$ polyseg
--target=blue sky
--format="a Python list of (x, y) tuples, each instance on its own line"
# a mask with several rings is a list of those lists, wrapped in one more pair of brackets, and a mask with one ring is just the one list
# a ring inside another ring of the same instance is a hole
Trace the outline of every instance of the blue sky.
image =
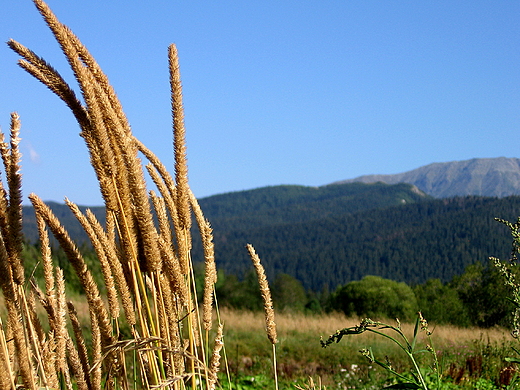
[[(61, 21), (71, 27), (98, 60), (117, 92), (136, 135), (169, 166), (173, 166), (167, 61), (167, 45), (176, 42), (180, 54), (188, 143), (189, 179), (197, 197), (270, 185), (293, 184), (317, 186), (366, 174), (387, 174), (403, 172), (431, 163), (483, 157), (520, 157), (520, 1), (506, 1), (338, 1), (251, 1), (91, 0), (87, 1), (47, 0)], [(16, 110), (22, 118), (24, 195), (34, 192), (45, 200), (62, 201), (65, 196), (82, 205), (101, 205), (97, 183), (75, 120), (60, 100), (16, 65), (17, 56), (4, 45), (0, 50), (0, 124), (4, 132), (9, 130), (9, 113)], [(2, 41), (12, 38), (31, 48), (58, 69), (77, 91), (74, 81), (59, 48), (30, 0), (6, 0), (0, 7), (0, 33)]]

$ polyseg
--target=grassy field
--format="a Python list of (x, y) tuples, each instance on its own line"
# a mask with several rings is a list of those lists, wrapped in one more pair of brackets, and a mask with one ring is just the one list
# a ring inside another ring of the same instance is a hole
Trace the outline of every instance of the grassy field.
[[(69, 107), (76, 118), (89, 152), (90, 162), (97, 175), (106, 210), (105, 226), (88, 210), (84, 213), (72, 202), (66, 202), (90, 238), (103, 276), (103, 286), (98, 286), (99, 272), (89, 268), (88, 263), (50, 208), (35, 193), (29, 196), (37, 221), (43, 280), (33, 281), (26, 277), (23, 254), (21, 153), (19, 149), (20, 117), (12, 112), (8, 143), (0, 140), (0, 154), (7, 185), (0, 192), (0, 286), (3, 297), (0, 330), (0, 389), (135, 390), (148, 389), (199, 390), (268, 388), (279, 389), (300, 387), (311, 389), (308, 377), (332, 389), (375, 389), (391, 384), (388, 372), (369, 362), (358, 350), (370, 348), (374, 356), (396, 372), (410, 375), (410, 360), (387, 338), (367, 333), (345, 337), (340, 343), (321, 348), (320, 336), (327, 337), (339, 329), (355, 326), (358, 321), (338, 315), (308, 316), (273, 313), (271, 297), (260, 260), (249, 244), (248, 250), (258, 277), (265, 313), (222, 311), (216, 316), (214, 295), (217, 276), (214, 254), (212, 230), (188, 184), (182, 91), (177, 50), (174, 44), (168, 47), (172, 111), (174, 174), (170, 174), (154, 154), (135, 138), (115, 93), (96, 61), (69, 28), (62, 24), (42, 0), (32, 1), (54, 35), (70, 65), (82, 96), (80, 101), (73, 89), (49, 63), (18, 42), (11, 39), (8, 44), (20, 57), (19, 65), (51, 90)], [(422, 389), (498, 389), (515, 372), (504, 359), (512, 354), (513, 339), (502, 329), (481, 330), (437, 327), (432, 322), (434, 349), (430, 340), (421, 340), (407, 351), (425, 371), (417, 369), (416, 376), (421, 378)], [(63, 270), (53, 258), (49, 234), (55, 237), (77, 277), (82, 296), (68, 291)], [(193, 215), (204, 250), (204, 286), (196, 285), (191, 252)], [(427, 370), (433, 355), (439, 361), (438, 370), (448, 379), (430, 386)], [(403, 324), (402, 328), (407, 335), (414, 333), (412, 325)], [(154, 182), (154, 190), (148, 192), (146, 174)], [(520, 285), (514, 295), (520, 308)], [(202, 287), (202, 303), (197, 298)]]
[[(403, 354), (389, 341), (368, 333), (346, 337), (339, 343), (325, 349), (320, 346), (320, 336), (327, 337), (338, 329), (354, 326), (360, 322), (356, 319), (348, 318), (336, 313), (331, 315), (311, 316), (284, 314), (277, 314), (276, 319), (278, 333), (277, 358), (279, 377), (282, 385), (302, 384), (311, 376), (316, 383), (320, 379), (325, 386), (332, 388), (369, 388), (384, 383), (389, 376), (383, 369), (369, 363), (367, 359), (359, 353), (359, 349), (371, 347), (375, 355), (386, 357), (398, 371), (405, 372), (410, 369), (410, 365)], [(512, 355), (511, 348), (513, 341), (507, 330), (500, 328), (484, 329), (443, 326), (436, 327), (431, 323), (432, 335), (440, 361), (442, 370), (448, 381), (455, 383), (461, 388), (465, 386), (475, 386), (475, 380), (484, 380), (488, 383), (499, 383), (501, 370), (508, 365), (503, 358)], [(248, 381), (263, 380), (272, 375), (271, 360), (271, 347), (264, 332), (265, 323), (262, 313), (241, 312), (224, 310), (221, 314), (225, 329), (225, 345), (231, 382), (244, 385)], [(413, 324), (402, 324), (406, 334), (413, 335)]]
[[(359, 319), (346, 317), (339, 313), (316, 315), (277, 313), (275, 318), (278, 336), (277, 353), (277, 364), (280, 388), (293, 388), (308, 384), (309, 377), (331, 389), (339, 388), (350, 389), (380, 388), (391, 381), (392, 377), (382, 368), (370, 363), (358, 350), (371, 347), (375, 355), (386, 357), (399, 372), (408, 372), (411, 367), (402, 352), (391, 342), (369, 333), (345, 337), (342, 341), (327, 348), (321, 348), (320, 337), (326, 338), (337, 330), (359, 324)], [(513, 340), (507, 330), (502, 328), (481, 329), (477, 328), (459, 328), (452, 326), (436, 326), (432, 324), (433, 338), (446, 382), (453, 383), (458, 388), (476, 388), (475, 382), (484, 380), (487, 385), (499, 384), (508, 365), (504, 359), (512, 354)], [(257, 388), (274, 388), (271, 345), (265, 333), (265, 318), (263, 313), (222, 309), (219, 314), (224, 327), (224, 345), (225, 353), (220, 375), (222, 388), (244, 389)], [(82, 323), (88, 324), (88, 305), (83, 297), (75, 295), (73, 299)], [(408, 337), (413, 335), (413, 324), (401, 324)], [(420, 343), (426, 343), (426, 337), (421, 335)], [(480, 387), (484, 389), (494, 389), (499, 387)], [(86, 334), (86, 341), (90, 342), (90, 336)], [(43, 308), (40, 314), (43, 320)]]

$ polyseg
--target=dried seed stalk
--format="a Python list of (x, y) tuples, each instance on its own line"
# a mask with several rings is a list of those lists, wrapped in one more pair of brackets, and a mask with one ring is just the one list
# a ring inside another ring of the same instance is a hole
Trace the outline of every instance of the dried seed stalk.
[(220, 351), (224, 345), (223, 340), (223, 325), (220, 323), (217, 329), (217, 333), (215, 338), (213, 352), (210, 361), (208, 372), (208, 386), (209, 390), (214, 390), (217, 380), (217, 374), (219, 370), (220, 364)]
[(89, 308), (95, 316), (99, 326), (103, 340), (104, 345), (108, 345), (112, 344), (113, 338), (112, 326), (110, 322), (106, 308), (100, 296), (99, 290), (81, 254), (67, 232), (60, 223), (48, 206), (43, 203), (34, 193), (28, 196), (32, 203), (36, 213), (41, 215), (60, 244), (74, 269), (81, 283), (86, 295), (89, 304)]
[[(120, 261), (115, 244), (115, 237), (110, 237), (108, 233), (104, 231), (101, 225), (93, 213), (89, 210), (87, 210), (87, 218), (96, 234), (98, 239), (103, 247), (114, 276), (116, 280), (126, 318), (129, 325), (131, 326), (135, 325), (136, 321), (135, 313), (131, 294), (127, 279), (125, 277), (123, 267)], [(113, 221), (109, 213), (107, 216), (107, 221)]]
[(199, 229), (202, 241), (205, 261), (205, 280), (203, 298), (203, 325), (205, 330), (210, 330), (212, 326), (213, 298), (214, 286), (217, 281), (217, 273), (215, 261), (212, 229), (209, 221), (205, 219), (199, 204), (192, 192), (190, 190), (190, 200)]
[(274, 318), (274, 312), (272, 300), (270, 291), (264, 269), (260, 261), (260, 257), (256, 254), (255, 250), (251, 244), (247, 244), (247, 249), (254, 266), (258, 279), (260, 287), (260, 291), (264, 302), (264, 308), (266, 325), (266, 329), (267, 335), (272, 344), (277, 344), (277, 337), (276, 324)]
[(90, 240), (93, 245), (100, 263), (105, 283), (111, 317), (117, 319), (119, 316), (119, 303), (114, 280), (109, 262), (107, 258), (107, 254), (104, 249), (93, 227), (88, 219), (80, 210), (78, 206), (66, 198), (65, 201), (68, 206), (82, 226), (84, 230), (88, 235)]
[(85, 340), (83, 336), (80, 323), (78, 319), (77, 312), (72, 302), (68, 301), (67, 304), (68, 312), (76, 342), (78, 348), (77, 352), (77, 356), (80, 362), (84, 376), (84, 378), (87, 384), (88, 388), (91, 388), (90, 379), (88, 374), (90, 371), (90, 365)]

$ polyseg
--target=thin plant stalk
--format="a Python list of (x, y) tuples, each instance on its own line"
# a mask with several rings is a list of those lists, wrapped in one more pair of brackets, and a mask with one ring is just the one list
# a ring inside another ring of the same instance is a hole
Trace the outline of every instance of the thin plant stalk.
[[(0, 153), (6, 173), (7, 189), (0, 188), (0, 281), (9, 315), (8, 329), (15, 341), (6, 347), (12, 349), (20, 361), (21, 380), (26, 388), (48, 387), (46, 367), (54, 366), (59, 374), (49, 373), (49, 378), (59, 378), (61, 386), (71, 388), (75, 375), (80, 389), (99, 389), (106, 380), (106, 385), (128, 390), (127, 353), (133, 353), (134, 388), (184, 388), (188, 382), (194, 390), (205, 371), (208, 389), (215, 386), (223, 339), (221, 320), (210, 359), (208, 333), (212, 325), (212, 306), (216, 305), (215, 292), (216, 274), (212, 231), (189, 187), (182, 93), (177, 48), (170, 44), (168, 51), (173, 131), (174, 180), (156, 156), (135, 138), (118, 99), (106, 76), (87, 49), (68, 27), (61, 23), (43, 0), (32, 0), (59, 44), (80, 89), (81, 100), (58, 72), (45, 60), (13, 39), (8, 46), (21, 56), (19, 65), (63, 100), (77, 120), (98, 180), (106, 211), (105, 229), (88, 211), (84, 216), (72, 202), (67, 202), (88, 235), (101, 262), (105, 286), (109, 291), (108, 308), (83, 255), (49, 207), (35, 193), (29, 197), (36, 212), (44, 262), (45, 294), (35, 284), (31, 285), (47, 312), (47, 317), (51, 330), (46, 347), (56, 350), (56, 364), (42, 364), (44, 354), (39, 352), (45, 337), (25, 299), (22, 258), (20, 154), (18, 148), (20, 123), (17, 114), (12, 115), (11, 143), (0, 140)], [(47, 231), (51, 231), (64, 251), (79, 279), (87, 299), (92, 337), (91, 356), (87, 355), (79, 321), (72, 305), (67, 308), (63, 274), (53, 264)], [(203, 244), (206, 269), (203, 306), (199, 308), (191, 253), (192, 245), (191, 229), (192, 213), (196, 216)], [(276, 387), (278, 388), (276, 361), (276, 329), (269, 289), (262, 268), (263, 280), (259, 277), (265, 304), (267, 334), (272, 344)], [(150, 161), (148, 171), (163, 198), (159, 199), (147, 191), (141, 155)], [(125, 318), (133, 339), (123, 341), (122, 322)], [(75, 345), (67, 331), (67, 314), (73, 325)], [(152, 203), (159, 218), (159, 227), (155, 224)], [(118, 314), (121, 301), (125, 312), (124, 319)], [(206, 330), (206, 342), (201, 335), (202, 328)], [(7, 372), (13, 382), (12, 370)]]
[(276, 358), (276, 351), (277, 335), (272, 298), (268, 282), (266, 277), (264, 268), (261, 263), (260, 259), (251, 243), (246, 245), (248, 251), (257, 275), (261, 293), (264, 303), (264, 309), (267, 335), (273, 347), (273, 368), (275, 383), (275, 388), (278, 389), (277, 369)]
[[(360, 350), (361, 354), (367, 358), (371, 363), (375, 363), (399, 378), (405, 382), (402, 386), (409, 386), (409, 388), (420, 388), (424, 390), (428, 389), (424, 375), (415, 356), (418, 353), (427, 351), (432, 355), (433, 363), (433, 369), (436, 376), (437, 389), (440, 389), (441, 381), (441, 376), (437, 356), (432, 344), (431, 337), (432, 332), (428, 329), (428, 323), (419, 311), (415, 324), (413, 338), (411, 343), (402, 331), (399, 320), (397, 326), (375, 321), (368, 318), (364, 319), (359, 325), (337, 331), (325, 340), (321, 339), (321, 344), (324, 348), (334, 343), (340, 342), (344, 336), (360, 334), (367, 332), (376, 334), (391, 341), (395, 344), (405, 353), (412, 364), (414, 369), (414, 378), (410, 378), (396, 371), (388, 361), (385, 362), (376, 358), (373, 353), (371, 348)], [(428, 337), (429, 343), (425, 349), (418, 350), (416, 349), (419, 331), (424, 331)], [(384, 332), (382, 330), (389, 330), (395, 332), (398, 338)]]

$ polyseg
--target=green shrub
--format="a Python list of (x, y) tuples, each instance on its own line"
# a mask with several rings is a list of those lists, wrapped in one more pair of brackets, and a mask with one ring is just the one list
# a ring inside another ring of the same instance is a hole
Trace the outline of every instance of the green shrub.
[(478, 262), (467, 267), (463, 275), (454, 278), (450, 284), (458, 293), (466, 308), (471, 325), (487, 328), (498, 325), (500, 326), (509, 327), (512, 321), (511, 314), (515, 306), (505, 298), (509, 296), (509, 287), (505, 285), (501, 274), (491, 261), (486, 267)]
[(342, 311), (348, 316), (352, 316), (376, 318), (398, 318), (403, 321), (411, 321), (415, 316), (418, 309), (418, 305), (414, 292), (407, 284), (386, 279), (376, 276), (365, 276), (362, 280), (350, 282), (337, 290), (333, 295), (331, 299), (331, 305), (333, 309)]
[(277, 275), (272, 288), (273, 298), (276, 311), (288, 311), (303, 312), (308, 301), (306, 292), (300, 281), (293, 277), (284, 273), (282, 273)]
[(415, 286), (413, 289), (417, 299), (419, 309), (430, 322), (437, 324), (451, 324), (465, 327), (470, 325), (470, 320), (468, 316), (467, 310), (457, 291), (449, 285), (445, 285), (438, 279), (430, 279), (423, 284)]

